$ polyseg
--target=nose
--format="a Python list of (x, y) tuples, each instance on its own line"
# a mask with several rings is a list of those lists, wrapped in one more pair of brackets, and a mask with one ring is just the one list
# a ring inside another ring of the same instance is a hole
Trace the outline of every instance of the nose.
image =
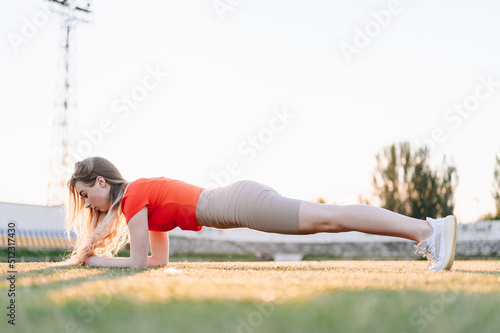
[(89, 208), (91, 205), (89, 201), (87, 200), (85, 200), (85, 208)]

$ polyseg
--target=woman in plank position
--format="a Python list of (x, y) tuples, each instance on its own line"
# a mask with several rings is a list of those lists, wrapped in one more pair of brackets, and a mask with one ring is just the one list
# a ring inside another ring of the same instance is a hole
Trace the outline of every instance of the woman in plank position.
[[(286, 198), (267, 186), (253, 181), (239, 181), (224, 187), (206, 189), (177, 180), (165, 178), (142, 178), (128, 183), (112, 163), (101, 157), (90, 157), (76, 163), (74, 172), (68, 183), (70, 195), (66, 212), (67, 232), (74, 231), (77, 237), (72, 253), (64, 264), (79, 265), (140, 268), (167, 265), (169, 257), (168, 232), (176, 227), (186, 230), (200, 231), (203, 226), (218, 228), (235, 228), (244, 227), (266, 232), (285, 234), (312, 234), (322, 232), (332, 233), (350, 231), (399, 237), (420, 242), (416, 247), (429, 261), (429, 271), (447, 270), (452, 267), (457, 237), (457, 223), (454, 215), (444, 218), (421, 220), (398, 214), (385, 209), (367, 205), (331, 205)], [(120, 248), (130, 240), (130, 258), (113, 257)]]

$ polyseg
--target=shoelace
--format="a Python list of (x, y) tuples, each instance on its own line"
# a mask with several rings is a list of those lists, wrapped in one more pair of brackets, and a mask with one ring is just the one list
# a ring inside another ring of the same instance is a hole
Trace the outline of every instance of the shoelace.
[(429, 244), (425, 247), (421, 246), (421, 243), (417, 244), (419, 245), (414, 245), (414, 246), (416, 249), (415, 253), (423, 254), (423, 257), (426, 257), (429, 262), (428, 268), (433, 268), (437, 263), (436, 255), (432, 253), (429, 249)]

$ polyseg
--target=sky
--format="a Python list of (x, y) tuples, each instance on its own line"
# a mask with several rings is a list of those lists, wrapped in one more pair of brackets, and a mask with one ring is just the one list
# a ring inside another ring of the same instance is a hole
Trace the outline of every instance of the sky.
[[(500, 119), (500, 3), (492, 1), (394, 1), (260, 0), (122, 1), (110, 0), (92, 3), (93, 16), (91, 22), (78, 24), (75, 32), (76, 124), (71, 155), (74, 161), (90, 156), (103, 156), (115, 164), (127, 180), (161, 176), (178, 179), (203, 187), (250, 179), (265, 183), (287, 197), (308, 200), (324, 199), (335, 204), (357, 204), (359, 196), (370, 197), (376, 155), (386, 146), (406, 140), (416, 146), (430, 144), (432, 166), (439, 169), (445, 156), (457, 166), (459, 184), (455, 193), (455, 212), (460, 222), (470, 222), (495, 209), (491, 194), (496, 154), (500, 154), (500, 134), (497, 130)], [(42, 1), (0, 2), (0, 201), (44, 205), (47, 201), (47, 187), (51, 174), (51, 141), (59, 66), (60, 16), (47, 14)]]

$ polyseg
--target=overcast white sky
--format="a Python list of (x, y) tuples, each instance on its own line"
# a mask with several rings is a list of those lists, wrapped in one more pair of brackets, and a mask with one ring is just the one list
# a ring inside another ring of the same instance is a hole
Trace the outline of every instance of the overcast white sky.
[[(369, 196), (376, 155), (386, 145), (405, 140), (417, 143), (436, 136), (431, 158), (436, 166), (445, 154), (455, 162), (460, 180), (456, 195), (456, 215), (466, 223), (495, 208), (491, 195), (495, 157), (500, 147), (500, 37), (500, 4), (493, 1), (383, 1), (270, 0), (110, 1), (93, 3), (94, 17), (91, 23), (78, 25), (76, 36), (78, 124), (75, 152), (77, 156), (100, 155), (114, 162), (129, 181), (144, 177), (162, 176), (180, 179), (202, 186), (223, 178), (228, 181), (251, 179), (266, 183), (286, 196), (309, 200), (325, 197), (327, 201), (342, 204), (358, 204), (358, 194)], [(51, 136), (59, 53), (59, 17), (47, 17), (39, 1), (2, 2), (0, 13), (0, 201), (45, 204), (49, 172)], [(106, 133), (98, 128), (104, 120)], [(229, 169), (233, 174), (226, 177), (221, 176)]]

